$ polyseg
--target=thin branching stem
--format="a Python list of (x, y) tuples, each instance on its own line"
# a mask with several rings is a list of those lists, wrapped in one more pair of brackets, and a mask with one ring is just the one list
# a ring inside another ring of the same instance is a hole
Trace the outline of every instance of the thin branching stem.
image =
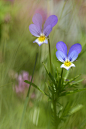
[[(27, 94), (25, 102), (24, 107), (22, 114), (21, 121), (20, 120), (20, 125), (19, 129), (21, 129), (24, 117), (26, 109), (28, 103), (29, 97), (31, 86), (31, 84), (30, 84)], [(38, 54), (37, 52), (35, 62), (32, 75), (31, 82), (32, 83), (34, 73), (36, 65)]]
[(50, 70), (52, 74), (52, 70), (51, 57), (51, 51), (50, 44), (50, 40), (48, 36), (48, 44), (49, 50), (49, 54), (50, 66)]
[[(32, 75), (31, 82), (32, 83), (34, 73), (37, 60), (38, 54), (37, 52), (35, 63)], [(27, 96), (28, 98), (30, 91), (31, 87), (31, 83), (28, 90)]]

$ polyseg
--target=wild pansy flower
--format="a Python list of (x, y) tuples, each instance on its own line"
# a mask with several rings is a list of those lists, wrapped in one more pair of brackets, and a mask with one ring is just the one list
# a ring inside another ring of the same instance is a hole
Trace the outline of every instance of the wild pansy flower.
[(29, 27), (29, 29), (32, 35), (36, 37), (39, 37), (32, 43), (35, 43), (36, 42), (39, 46), (44, 43), (48, 44), (46, 43), (48, 43), (48, 38), (47, 38), (52, 30), (52, 28), (56, 25), (58, 20), (57, 16), (53, 15), (49, 16), (45, 22), (44, 27), (43, 25), (43, 29), (42, 26), (43, 20), (41, 15), (37, 13), (33, 16), (32, 20), (34, 24), (31, 24)]
[(76, 67), (75, 66), (72, 62), (73, 62), (77, 59), (78, 55), (81, 51), (82, 50), (82, 46), (78, 43), (75, 44), (71, 46), (70, 50), (69, 48), (69, 52), (67, 55), (67, 48), (66, 44), (62, 41), (59, 41), (56, 45), (56, 47), (58, 51), (56, 52), (56, 56), (59, 61), (64, 63), (61, 65), (61, 68), (64, 68), (68, 70), (72, 67)]

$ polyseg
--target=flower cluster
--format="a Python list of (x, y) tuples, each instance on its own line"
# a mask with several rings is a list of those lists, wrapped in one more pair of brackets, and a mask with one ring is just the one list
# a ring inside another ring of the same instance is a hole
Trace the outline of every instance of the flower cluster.
[(32, 43), (35, 43), (36, 42), (39, 46), (44, 43), (48, 43), (48, 38), (47, 38), (52, 30), (52, 28), (56, 25), (58, 20), (57, 16), (53, 15), (49, 16), (45, 22), (43, 29), (42, 26), (43, 20), (41, 15), (37, 13), (33, 16), (32, 20), (34, 24), (31, 24), (29, 27), (29, 29), (32, 35), (36, 37), (39, 37)]
[(66, 44), (62, 41), (59, 41), (56, 45), (56, 47), (58, 51), (56, 52), (56, 56), (59, 61), (64, 63), (61, 65), (61, 68), (64, 68), (68, 70), (72, 67), (76, 67), (75, 66), (72, 62), (73, 62), (77, 59), (78, 55), (81, 51), (82, 50), (82, 46), (78, 43), (75, 44), (71, 46), (71, 47), (68, 54), (67, 53), (67, 48)]
[[(35, 43), (36, 42), (39, 46), (44, 43), (48, 43), (48, 37), (50, 33), (51, 32), (53, 27), (57, 24), (58, 20), (57, 16), (53, 15), (49, 16), (45, 22), (43, 29), (42, 26), (43, 21), (42, 16), (38, 13), (37, 13), (33, 16), (32, 20), (34, 24), (31, 24), (29, 27), (29, 29), (32, 35), (38, 37), (33, 43)], [(63, 65), (62, 63), (61, 68), (64, 68), (68, 70), (72, 67), (76, 67), (75, 66), (72, 62), (73, 62), (77, 59), (78, 55), (81, 51), (82, 50), (82, 46), (78, 43), (75, 44), (71, 46), (71, 47), (68, 54), (67, 53), (67, 48), (66, 44), (62, 41), (59, 41), (56, 45), (57, 50), (56, 55), (57, 59), (61, 62), (63, 62)]]

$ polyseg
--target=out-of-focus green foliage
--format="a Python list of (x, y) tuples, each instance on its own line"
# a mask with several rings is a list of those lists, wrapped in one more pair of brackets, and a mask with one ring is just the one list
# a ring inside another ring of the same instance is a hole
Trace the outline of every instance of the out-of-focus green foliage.
[[(33, 83), (37, 84), (41, 90), (48, 94), (47, 91), (48, 85), (45, 83), (48, 82), (49, 77), (53, 80), (52, 76), (47, 76), (47, 75), (42, 62), (46, 65), (49, 70), (49, 61), (48, 48), (47, 44), (44, 44), (40, 47), (32, 42), (36, 39), (30, 34), (28, 27), (32, 22), (32, 18), (34, 14), (36, 9), (41, 8), (51, 13), (57, 15), (58, 19), (60, 18), (59, 24), (54, 27), (50, 35), (51, 51), (51, 56), (54, 76), (57, 76), (57, 71), (62, 72), (60, 67), (61, 63), (57, 61), (56, 54), (55, 56), (56, 50), (56, 43), (59, 41), (64, 41), (70, 49), (71, 44), (78, 43), (82, 45), (84, 52), (86, 41), (86, 27), (84, 23), (85, 19), (85, 5), (84, 1), (80, 0), (80, 1), (70, 0), (66, 2), (64, 7), (64, 1), (50, 0), (52, 1), (41, 0), (33, 1), (35, 0), (30, 1), (24, 0), (15, 0), (13, 4), (9, 1), (0, 0), (0, 36), (1, 34), (0, 41), (0, 129), (19, 129), (20, 122), (24, 105), (26, 94), (17, 94), (14, 89), (14, 88), (17, 83), (15, 76), (17, 74), (19, 75), (23, 70), (27, 71), (31, 76), (33, 69), (35, 60), (36, 52), (38, 52), (38, 60), (37, 62), (33, 80)], [(31, 86), (30, 96), (23, 123), (22, 124), (22, 129), (52, 129), (52, 121), (50, 121), (52, 118), (51, 114), (52, 114), (50, 102), (46, 95), (42, 94), (41, 92), (36, 90), (35, 88)], [(86, 91), (83, 91), (76, 94), (72, 94), (69, 96), (63, 96), (60, 100), (61, 106), (58, 102), (59, 109), (58, 107), (57, 111), (60, 117), (63, 110), (64, 110), (63, 118), (67, 117), (67, 119), (64, 119), (58, 129), (86, 129)], [(68, 74), (68, 80), (80, 74), (82, 75), (78, 79), (86, 79), (86, 53), (83, 53), (78, 59), (75, 63), (76, 67), (74, 69), (70, 69), (71, 72), (66, 74), (65, 79)], [(78, 88), (86, 88), (86, 80), (79, 83)], [(33, 92), (35, 93), (35, 97), (31, 98)], [(69, 112), (69, 118), (65, 115)], [(9, 22), (6, 22), (7, 18), (9, 19)], [(64, 74), (66, 71), (64, 69)]]
[(3, 23), (5, 16), (7, 13), (8, 12), (10, 11), (10, 7), (9, 3), (7, 4), (5, 4), (7, 3), (2, 0), (0, 2), (0, 24)]

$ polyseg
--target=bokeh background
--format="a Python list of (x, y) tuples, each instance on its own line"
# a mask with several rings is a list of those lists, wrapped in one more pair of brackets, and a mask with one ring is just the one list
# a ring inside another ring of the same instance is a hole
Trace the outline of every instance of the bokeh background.
[[(86, 0), (0, 0), (0, 129), (19, 129), (20, 122), (27, 92), (29, 87), (23, 80), (31, 80), (31, 78), (37, 51), (38, 53), (38, 58), (34, 75), (33, 82), (39, 86), (42, 90), (46, 91), (46, 82), (48, 81), (48, 77), (42, 63), (43, 61), (49, 69), (49, 60), (48, 45), (44, 44), (39, 47), (36, 43), (34, 45), (33, 42), (36, 39), (31, 34), (29, 30), (29, 25), (32, 24), (32, 18), (35, 13), (40, 13), (42, 16), (45, 22), (46, 18), (52, 14), (56, 15), (58, 17), (58, 21), (57, 25), (53, 29), (50, 35), (50, 38), (52, 62), (54, 73), (57, 68), (61, 71), (60, 67), (61, 63), (57, 61), (56, 54), (55, 56), (56, 50), (56, 43), (59, 41), (64, 41), (67, 45), (69, 49), (72, 44), (79, 43), (83, 46), (86, 44)], [(38, 91), (33, 87), (31, 87), (30, 97), (28, 103), (28, 104), (22, 125), (22, 129), (50, 129), (51, 121), (51, 116), (50, 111), (51, 113), (50, 104), (48, 98)], [(78, 104), (82, 105), (82, 109), (71, 115), (63, 122), (61, 124), (59, 128), (62, 129), (86, 129), (86, 91), (82, 91), (82, 92), (69, 96), (61, 98), (60, 102), (68, 109), (70, 104), (72, 108)], [(86, 78), (86, 52), (75, 62), (76, 67), (70, 70), (70, 73), (68, 79), (77, 75), (81, 74), (80, 79)], [(85, 80), (79, 84), (79, 88), (86, 88), (86, 80)]]

